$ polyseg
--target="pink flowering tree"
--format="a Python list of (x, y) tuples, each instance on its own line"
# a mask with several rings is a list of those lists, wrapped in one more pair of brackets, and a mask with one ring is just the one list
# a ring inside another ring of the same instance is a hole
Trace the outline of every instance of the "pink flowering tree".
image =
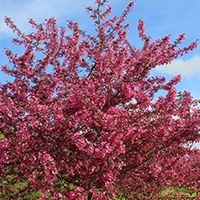
[[(192, 98), (189, 92), (178, 93), (175, 87), (182, 77), (178, 76), (167, 82), (165, 77), (152, 76), (149, 72), (157, 66), (168, 64), (177, 57), (187, 53), (197, 47), (197, 43), (193, 42), (187, 47), (178, 47), (185, 38), (183, 33), (172, 43), (169, 36), (154, 41), (145, 33), (143, 20), (138, 21), (139, 38), (143, 41), (143, 46), (140, 50), (133, 46), (127, 38), (129, 24), (124, 23), (129, 13), (135, 4), (131, 1), (119, 17), (110, 17), (111, 9), (106, 0), (96, 0), (96, 8), (87, 7), (93, 21), (96, 34), (92, 35), (85, 31), (81, 30), (76, 22), (69, 21), (68, 28), (58, 28), (55, 18), (51, 18), (41, 25), (32, 20), (28, 21), (36, 31), (27, 35), (21, 32), (9, 17), (5, 19), (6, 24), (17, 34), (17, 38), (13, 39), (13, 44), (23, 46), (25, 52), (21, 55), (16, 55), (10, 50), (5, 50), (10, 64), (2, 67), (4, 73), (12, 76), (15, 80), (0, 85), (0, 130), (2, 134), (0, 142), (0, 179), (5, 181), (9, 179), (10, 183), (15, 184), (19, 180), (26, 181), (26, 186), (16, 194), (14, 198), (22, 197), (26, 194), (36, 191), (41, 191), (40, 199), (99, 200), (112, 199), (122, 194), (126, 199), (154, 199), (164, 188), (176, 186), (185, 187), (192, 190), (200, 189), (199, 151), (190, 149), (192, 143), (199, 141), (200, 110), (198, 106), (199, 101)], [(0, 183), (1, 199), (13, 199), (7, 187)], [(165, 90), (165, 95), (155, 98), (158, 92)]]

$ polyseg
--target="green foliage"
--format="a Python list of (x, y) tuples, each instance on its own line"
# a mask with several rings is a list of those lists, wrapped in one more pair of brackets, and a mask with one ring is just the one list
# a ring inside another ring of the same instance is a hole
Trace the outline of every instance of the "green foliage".
[(195, 199), (197, 196), (199, 191), (194, 191), (190, 192), (188, 189), (184, 188), (175, 187), (173, 188), (168, 188), (162, 191), (161, 194), (161, 198), (163, 198), (167, 196), (169, 196), (173, 197), (175, 193), (176, 194), (180, 194), (180, 196), (184, 196), (189, 198), (190, 199)]
[[(25, 200), (35, 200), (39, 199), (39, 198), (42, 194), (42, 192), (40, 191), (36, 191), (32, 190), (32, 191), (28, 193), (26, 192), (25, 191), (28, 186), (28, 183), (25, 181), (21, 180), (13, 184), (12, 182), (15, 177), (14, 175), (9, 175), (6, 180), (0, 180), (0, 186), (3, 186), (3, 190), (0, 195), (0, 199), (8, 199)], [(22, 193), (21, 194), (21, 195), (18, 194)]]
[(0, 141), (4, 139), (4, 136), (1, 132), (0, 135)]

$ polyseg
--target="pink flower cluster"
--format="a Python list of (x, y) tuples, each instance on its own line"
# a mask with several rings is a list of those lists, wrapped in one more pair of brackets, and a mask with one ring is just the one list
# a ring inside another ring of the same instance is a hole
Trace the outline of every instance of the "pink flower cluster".
[[(182, 48), (178, 46), (185, 38), (184, 34), (180, 35), (175, 42), (170, 42), (170, 37), (166, 36), (153, 42), (145, 32), (144, 23), (141, 19), (138, 24), (139, 36), (144, 43), (143, 48), (137, 49), (130, 43), (127, 37), (129, 25), (124, 23), (134, 3), (130, 2), (120, 17), (108, 17), (112, 10), (107, 1), (95, 0), (96, 8), (88, 7), (88, 11), (93, 19), (96, 33), (93, 35), (81, 30), (77, 23), (69, 21), (68, 29), (63, 28), (59, 29), (55, 19), (51, 18), (40, 24), (31, 19), (29, 22), (36, 31), (27, 35), (20, 31), (10, 18), (6, 18), (6, 23), (19, 36), (13, 40), (14, 44), (23, 46), (25, 50), (21, 55), (15, 55), (10, 49), (5, 52), (11, 64), (2, 67), (3, 72), (13, 77), (14, 80), (0, 85), (0, 133), (4, 135), (0, 142), (0, 180), (7, 180), (8, 176), (14, 174), (13, 184), (20, 179), (28, 183), (27, 188), (14, 195), (21, 197), (31, 191), (42, 191), (41, 199), (55, 199), (83, 200), (88, 199), (103, 200), (110, 199), (122, 194), (128, 199), (149, 199), (153, 196), (159, 195), (164, 188), (177, 185), (193, 190), (199, 189), (199, 151), (185, 146), (199, 140), (200, 111), (196, 101), (186, 92), (178, 93), (175, 86), (182, 79), (178, 75), (168, 82), (162, 77), (151, 76), (150, 71), (157, 66), (167, 64), (179, 56), (187, 53), (197, 47), (197, 43), (193, 42), (188, 46)], [(0, 199), (9, 199), (8, 192), (1, 192)], [(167, 93), (157, 98), (158, 92), (163, 90)], [(1, 191), (5, 191), (5, 187), (0, 184)]]

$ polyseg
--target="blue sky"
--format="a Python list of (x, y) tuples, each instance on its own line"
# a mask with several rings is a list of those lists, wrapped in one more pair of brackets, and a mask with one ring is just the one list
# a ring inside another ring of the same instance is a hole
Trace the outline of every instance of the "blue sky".
[[(138, 47), (140, 47), (141, 43), (137, 35), (137, 22), (140, 18), (145, 21), (147, 33), (151, 36), (153, 40), (170, 34), (174, 40), (180, 33), (186, 33), (186, 41), (183, 43), (186, 45), (193, 41), (200, 38), (200, 0), (170, 0), (166, 1), (160, 0), (135, 0), (136, 5), (128, 20), (131, 25), (129, 36), (130, 41)], [(32, 18), (42, 23), (48, 17), (53, 16), (57, 18), (60, 25), (65, 25), (66, 21), (70, 19), (78, 21), (82, 28), (91, 32), (91, 21), (85, 10), (85, 7), (93, 4), (94, 0), (12, 0), (0, 0), (0, 43), (1, 65), (6, 63), (5, 57), (3, 56), (4, 48), (9, 48), (13, 49), (17, 52), (21, 50), (14, 48), (11, 43), (12, 34), (3, 22), (5, 16), (11, 17), (20, 28), (25, 32), (31, 31), (30, 27), (27, 23), (28, 19)], [(182, 74), (182, 82), (177, 87), (178, 90), (183, 91), (185, 90), (190, 91), (195, 98), (200, 98), (200, 48), (199, 48), (187, 55), (178, 59), (168, 66), (162, 67), (157, 67), (152, 73), (163, 75), (169, 78), (177, 74)], [(114, 14), (119, 15), (129, 1), (127, 0), (111, 0)], [(0, 74), (0, 82), (4, 83), (6, 80), (10, 80), (8, 77), (1, 73)]]

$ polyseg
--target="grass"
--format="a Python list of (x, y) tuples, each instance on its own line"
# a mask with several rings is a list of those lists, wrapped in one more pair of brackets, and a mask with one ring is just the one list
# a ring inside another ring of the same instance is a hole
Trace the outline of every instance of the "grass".
[(167, 195), (173, 196), (176, 192), (177, 195), (177, 193), (186, 197), (194, 199), (197, 197), (199, 191), (195, 191), (191, 192), (193, 193), (189, 192), (189, 190), (185, 188), (181, 188), (176, 187), (172, 188), (168, 188), (162, 191), (161, 193), (161, 197), (163, 198)]

